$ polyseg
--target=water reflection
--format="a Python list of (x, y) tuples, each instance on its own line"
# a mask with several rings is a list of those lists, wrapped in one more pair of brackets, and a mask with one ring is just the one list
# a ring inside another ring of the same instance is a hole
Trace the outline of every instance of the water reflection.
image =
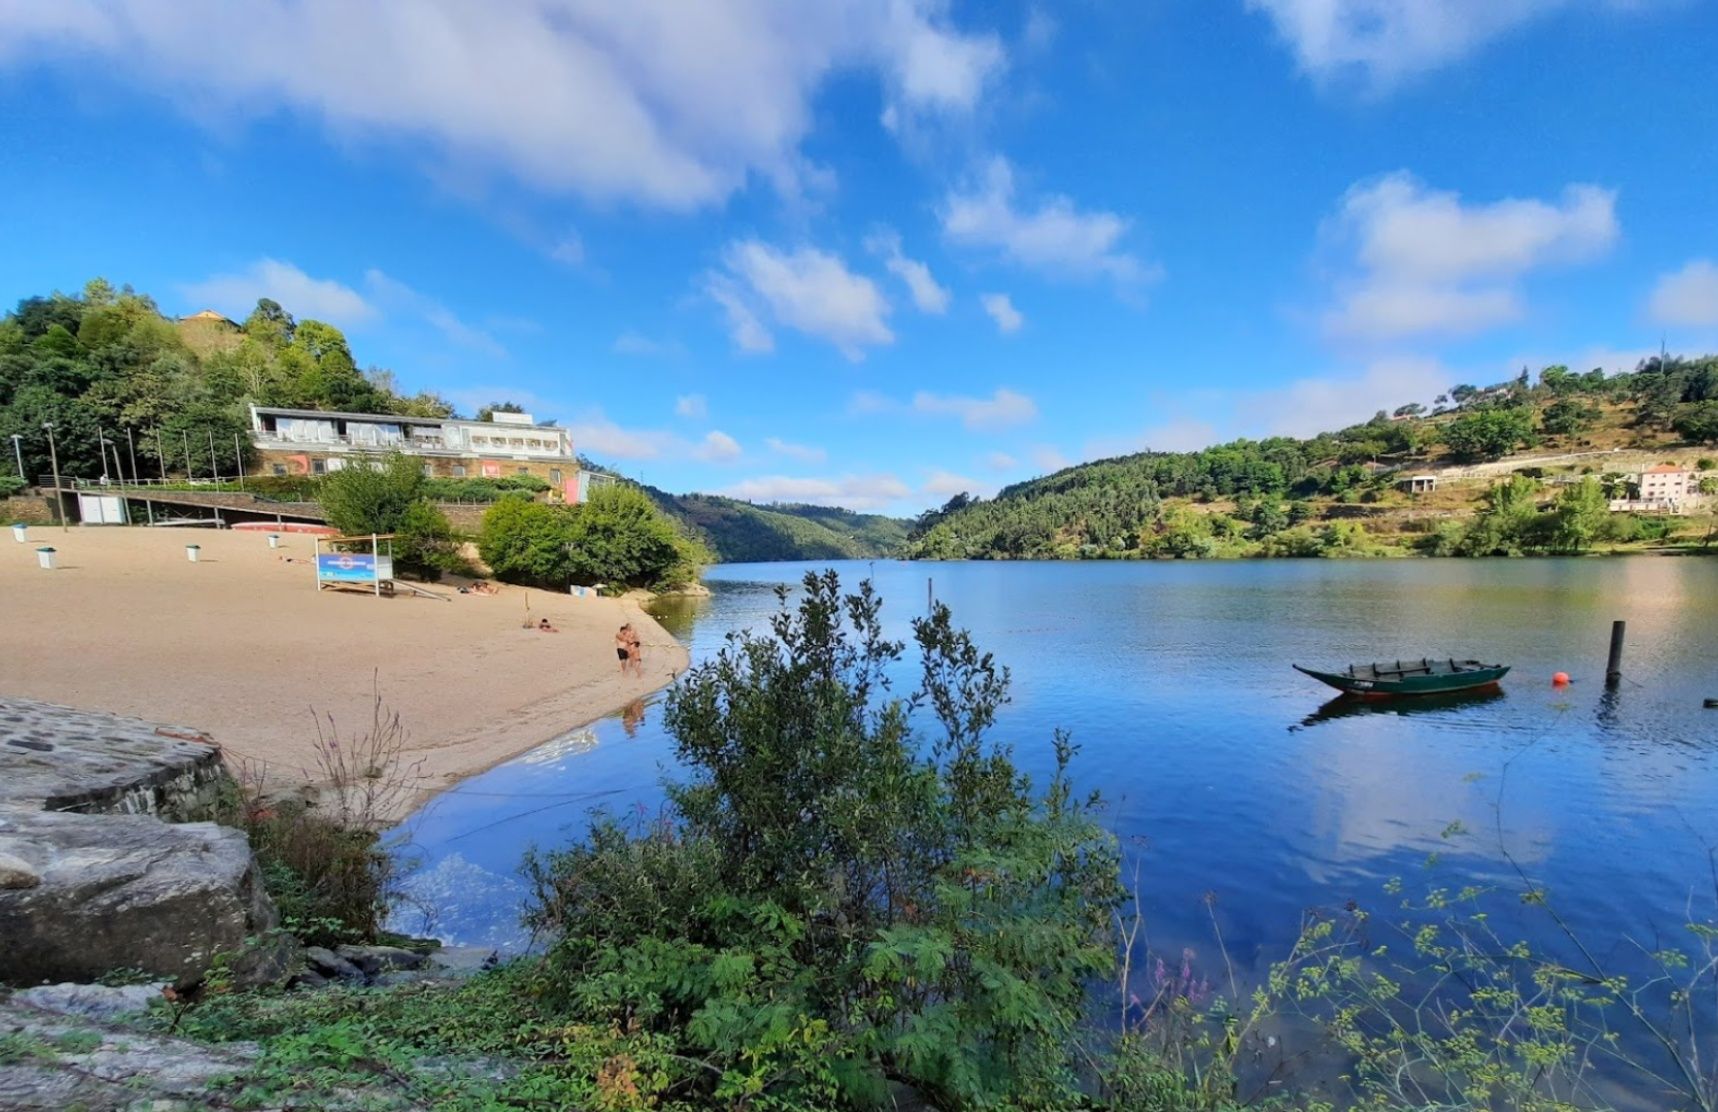
[[(1024, 771), (1040, 779), (1052, 768), (1051, 733), (1065, 726), (1083, 748), (1073, 770), (1083, 786), (1102, 788), (1117, 835), (1150, 840), (1145, 898), (1156, 940), (1198, 946), (1210, 937), (1212, 906), (1236, 963), (1259, 969), (1288, 946), (1307, 907), (1379, 902), (1387, 878), (1417, 875), (1429, 853), (1443, 856), (1453, 885), (1499, 881), (1503, 847), (1558, 896), (1560, 914), (1584, 929), (1641, 939), (1681, 931), (1691, 884), (1707, 875), (1704, 845), (1718, 840), (1718, 713), (1701, 709), (1718, 655), (1718, 561), (1644, 560), (1425, 561), (1190, 564), (851, 564), (840, 569), (849, 586), (872, 573), (885, 602), (886, 635), (903, 638), (926, 604), (926, 575), (976, 641), (1013, 670), (1012, 699), (995, 726)], [(594, 803), (620, 810), (661, 805), (661, 779), (680, 775), (654, 699), (454, 788), (406, 825), (445, 939), (494, 938), (516, 929), (517, 903), (509, 900), (523, 850), (577, 838)], [(1381, 704), (1325, 703), (1287, 661), (1338, 658), (1360, 646), (1398, 646), (1405, 630), (1442, 654), (1512, 661), (1507, 690)], [(696, 659), (706, 659), (731, 631), (760, 627), (775, 609), (777, 585), (797, 583), (804, 566), (759, 565), (712, 568), (712, 597), (665, 600), (655, 610)], [(1611, 619), (1631, 621), (1623, 688), (1604, 692), (1603, 669)], [(913, 666), (902, 665), (896, 690), (911, 690)], [(1570, 688), (1549, 686), (1556, 671), (1576, 676)], [(1453, 821), (1470, 834), (1443, 837)]]
[(1339, 695), (1328, 701), (1297, 724), (1288, 727), (1290, 732), (1339, 719), (1370, 715), (1388, 715), (1403, 716), (1457, 713), (1501, 701), (1507, 697), (1505, 692), (1495, 688), (1490, 690), (1430, 695), (1390, 700), (1360, 700)]

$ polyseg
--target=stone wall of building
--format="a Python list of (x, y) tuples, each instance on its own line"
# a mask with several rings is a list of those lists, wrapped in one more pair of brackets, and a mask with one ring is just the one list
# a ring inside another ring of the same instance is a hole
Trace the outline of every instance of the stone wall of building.
[(51, 524), (54, 520), (51, 499), (37, 495), (22, 495), (0, 499), (0, 525), (9, 525), (14, 522), (23, 522), (27, 524)]

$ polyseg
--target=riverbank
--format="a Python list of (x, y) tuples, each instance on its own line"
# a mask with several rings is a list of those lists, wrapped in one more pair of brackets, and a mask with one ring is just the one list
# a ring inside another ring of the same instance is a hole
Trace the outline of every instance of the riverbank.
[[(451, 600), (314, 590), (310, 538), (283, 534), (278, 551), (259, 533), (129, 528), (33, 529), (32, 542), (0, 548), (0, 591), (7, 619), (0, 627), (0, 691), (17, 696), (193, 726), (217, 739), (234, 764), (276, 792), (316, 785), (318, 724), (348, 740), (370, 729), (377, 694), (407, 731), (399, 762), (410, 779), (395, 818), (454, 783), (631, 704), (672, 681), (688, 662), (686, 650), (631, 599), (580, 598), (507, 586), (496, 595), (460, 595), (448, 584), (436, 589)], [(611, 636), (625, 620), (640, 628), (646, 652), (643, 676), (620, 675)], [(36, 545), (55, 546), (60, 567), (46, 572), (37, 566)], [(533, 625), (545, 616), (559, 633), (523, 628), (527, 614)], [(199, 563), (186, 560), (186, 544), (201, 545)]]

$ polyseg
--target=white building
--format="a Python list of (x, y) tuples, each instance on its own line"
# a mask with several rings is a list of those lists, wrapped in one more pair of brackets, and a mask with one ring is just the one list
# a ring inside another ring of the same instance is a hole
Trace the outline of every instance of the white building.
[(532, 474), (550, 483), (569, 503), (580, 500), (579, 469), (572, 439), (566, 429), (536, 423), (531, 415), (496, 412), (489, 421), (321, 411), (251, 406), (252, 437), (264, 475), (317, 475), (342, 469), (351, 462), (395, 451), (424, 460), (424, 474), (449, 478), (498, 478), (519, 474)]

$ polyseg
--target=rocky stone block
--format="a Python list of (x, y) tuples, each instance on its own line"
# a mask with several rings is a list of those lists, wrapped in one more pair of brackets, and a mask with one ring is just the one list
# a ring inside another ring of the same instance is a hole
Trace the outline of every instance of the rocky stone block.
[(337, 955), (361, 969), (367, 975), (373, 976), (383, 972), (397, 970), (415, 970), (425, 962), (425, 955), (395, 947), (379, 945), (341, 945), (336, 948)]
[(100, 816), (0, 808), (0, 852), (20, 859), (40, 880), (34, 887), (0, 890), (0, 982), (19, 984), (94, 980), (113, 969), (141, 969), (154, 976), (182, 983), (200, 979), (217, 953), (239, 951), (247, 936), (273, 928), (276, 916), (259, 878), (244, 834), (210, 823), (168, 824), (147, 816)]

